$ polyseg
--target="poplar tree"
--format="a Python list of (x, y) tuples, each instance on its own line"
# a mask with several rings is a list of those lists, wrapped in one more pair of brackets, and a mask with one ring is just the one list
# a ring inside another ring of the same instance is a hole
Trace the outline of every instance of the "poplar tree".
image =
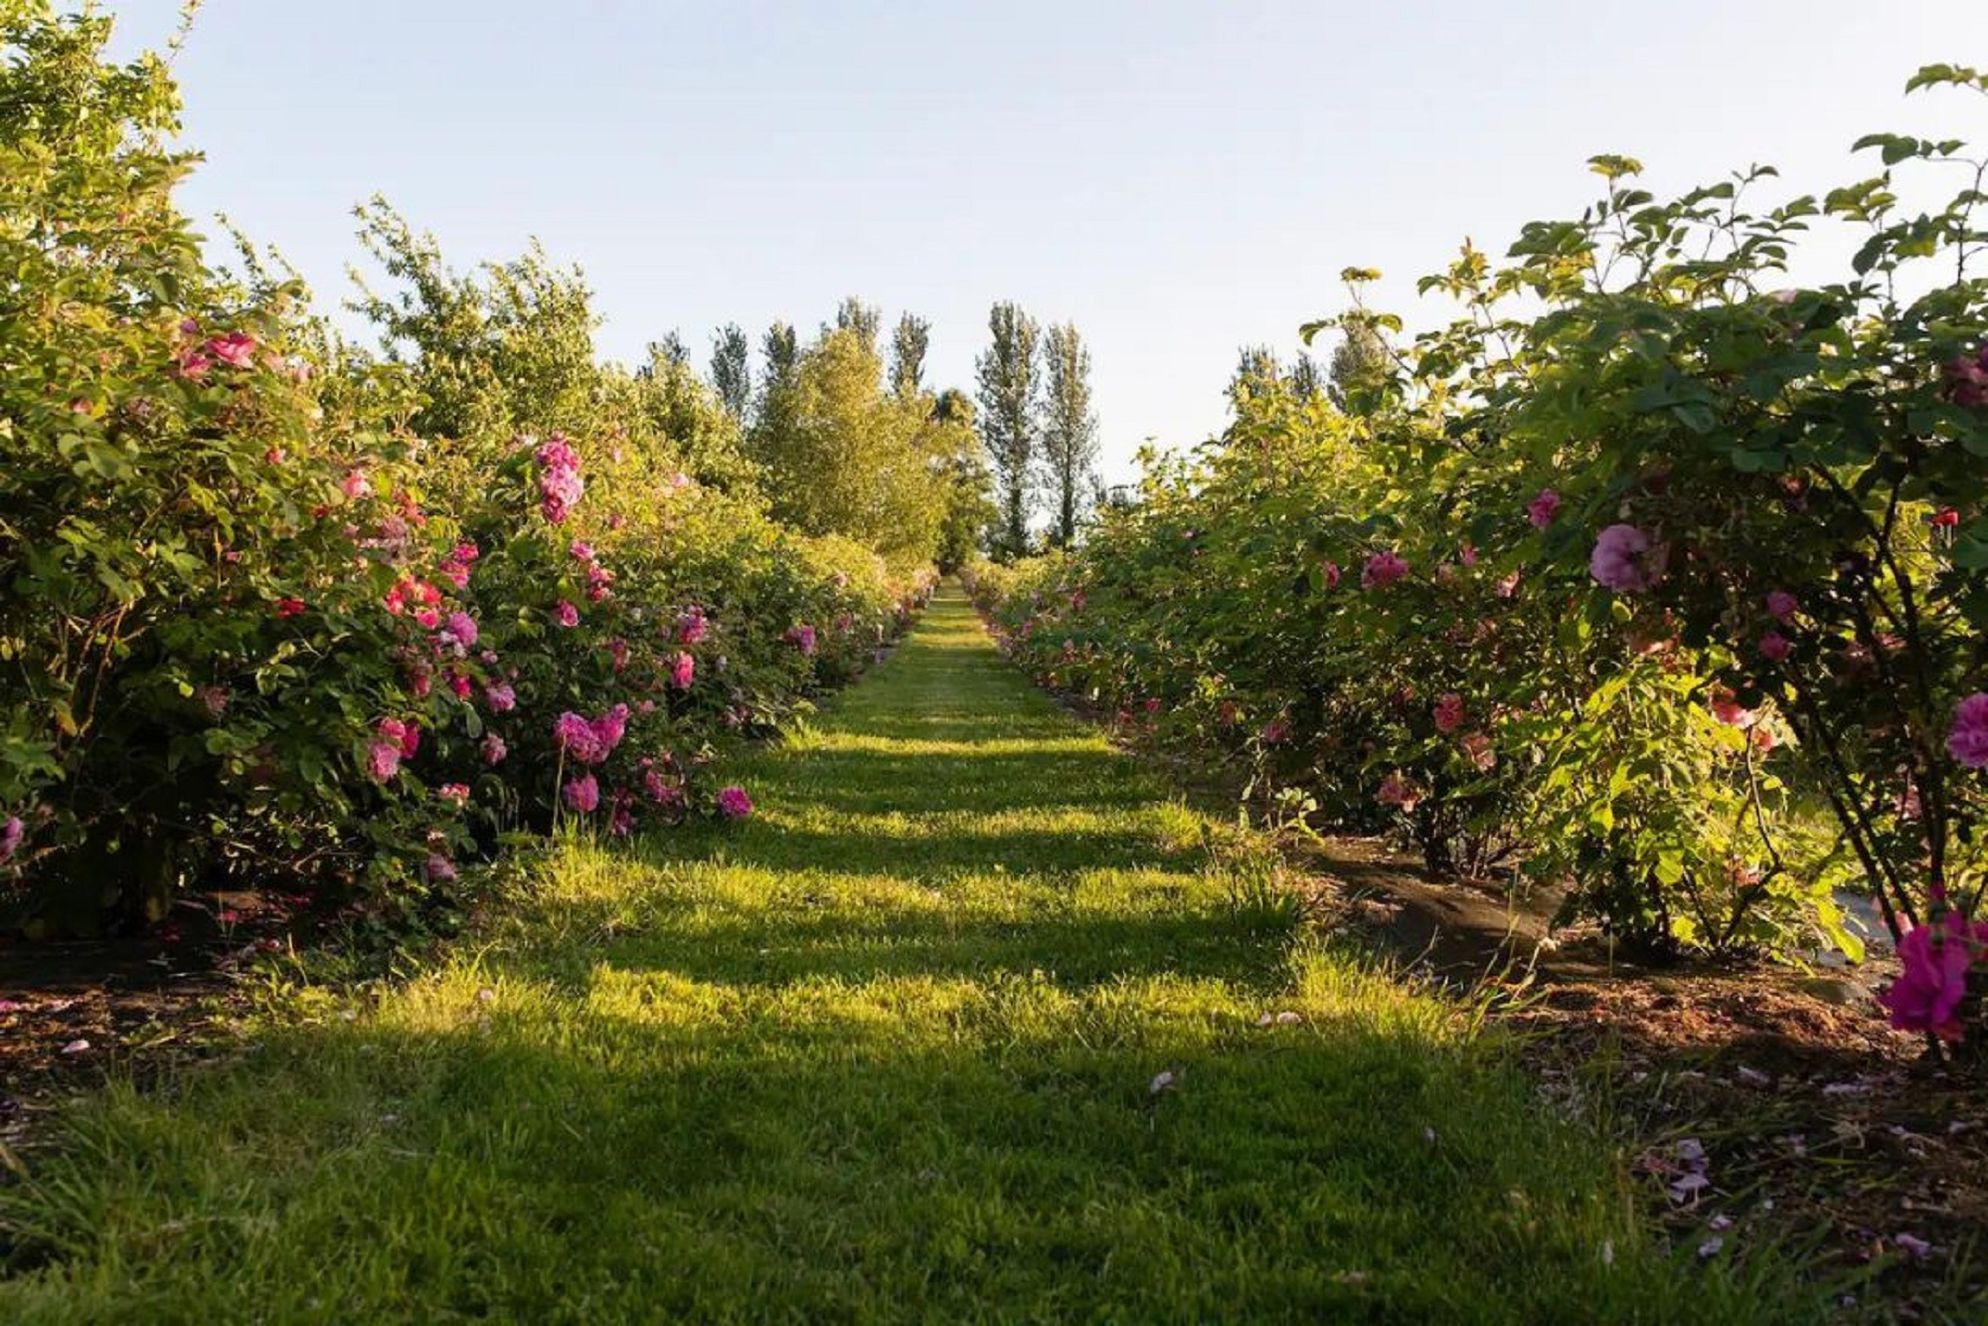
[(719, 398), (735, 419), (743, 419), (750, 407), (751, 383), (748, 340), (743, 330), (735, 324), (728, 324), (714, 334), (711, 367), (711, 383)]
[(894, 393), (907, 398), (914, 396), (922, 389), (924, 361), (929, 347), (930, 322), (908, 311), (900, 317), (893, 334), (890, 373), (891, 386)]
[(1077, 525), (1087, 495), (1095, 488), (1095, 470), (1098, 451), (1097, 419), (1092, 407), (1090, 354), (1074, 324), (1050, 326), (1044, 344), (1046, 398), (1043, 413), (1042, 446), (1044, 464), (1055, 509), (1054, 536), (1059, 547), (1068, 547), (1074, 542)]
[(1017, 304), (1003, 301), (992, 306), (989, 321), (991, 344), (977, 362), (978, 391), (981, 408), (981, 430), (996, 484), (996, 493), (1003, 520), (1000, 551), (1012, 556), (1027, 551), (1031, 471), (1037, 443), (1037, 352), (1041, 329)]

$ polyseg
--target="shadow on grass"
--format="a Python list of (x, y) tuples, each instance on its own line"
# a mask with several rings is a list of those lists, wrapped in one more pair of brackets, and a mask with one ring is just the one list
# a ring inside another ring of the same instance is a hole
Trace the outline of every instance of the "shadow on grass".
[[(1004, 972), (1037, 975), (1065, 989), (1076, 990), (1114, 982), (1165, 977), (1216, 982), (1266, 995), (1289, 983), (1287, 948), (1297, 924), (1284, 907), (1193, 907), (1177, 914), (961, 919), (944, 914), (891, 911), (869, 915), (841, 913), (808, 914), (804, 892), (790, 910), (700, 916), (690, 904), (664, 907), (654, 923), (610, 940), (586, 957), (628, 971), (665, 970), (701, 981), (779, 985), (825, 979), (856, 981), (911, 978), (984, 979)], [(528, 958), (517, 969), (529, 973), (535, 968)]]

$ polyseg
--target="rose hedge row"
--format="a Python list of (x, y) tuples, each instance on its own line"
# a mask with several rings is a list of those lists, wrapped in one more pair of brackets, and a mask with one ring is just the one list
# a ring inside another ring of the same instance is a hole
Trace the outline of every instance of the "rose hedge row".
[[(1597, 157), (1609, 193), (1577, 219), (1528, 225), (1502, 267), (1471, 247), (1424, 287), (1462, 306), (1453, 324), (1419, 338), (1345, 416), (1274, 384), (1240, 399), (1237, 427), (1201, 460), (1151, 475), (1142, 507), (1108, 521), (1078, 558), (982, 586), (1019, 656), (1041, 676), (1211, 745), (1353, 824), (1392, 818), (1441, 865), (1517, 864), (1524, 874), (1572, 880), (1578, 905), (1628, 934), (1687, 947), (1806, 947), (1813, 929), (1851, 949), (1830, 897), (1845, 876), (1874, 895), (1899, 946), (1905, 973), (1885, 996), (1896, 1025), (1951, 1039), (1980, 1014), (1983, 770), (1988, 761), (1988, 289), (1980, 275), (1984, 165), (1959, 142), (1878, 133), (1856, 146), (1881, 158), (1880, 172), (1818, 197), (1757, 204), (1767, 171), (1661, 201), (1635, 186), (1636, 162)], [(1784, 270), (1809, 230), (1846, 226), (1856, 242), (1840, 277), (1791, 288)], [(1931, 65), (1908, 86), (1988, 94), (1988, 75)], [(1969, 182), (1948, 201), (1924, 211), (1900, 203), (1906, 188), (1958, 177)]]
[(729, 739), (771, 729), (815, 692), (856, 675), (924, 597), (931, 577), (894, 578), (868, 548), (781, 528), (755, 498), (688, 479), (677, 440), (604, 401), (592, 436), (420, 438), (404, 429), (392, 372), (334, 352), (289, 285), (243, 286), (210, 269), (171, 195), (188, 162), (159, 146), (175, 125), (177, 98), (161, 62), (104, 63), (108, 20), (13, 0), (2, 6), (0, 261), (7, 273), (0, 326), (0, 669), (0, 928), (88, 930), (115, 916), (158, 919), (179, 888), (223, 878), (296, 881), (400, 911), (515, 832), (578, 816), (614, 834), (696, 813), (747, 814), (749, 791), (723, 788), (711, 762)]

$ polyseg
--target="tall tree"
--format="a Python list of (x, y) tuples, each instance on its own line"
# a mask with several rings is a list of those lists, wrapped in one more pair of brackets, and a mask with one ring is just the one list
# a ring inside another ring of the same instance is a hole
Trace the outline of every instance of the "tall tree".
[(837, 309), (835, 329), (854, 332), (865, 345), (874, 351), (881, 329), (881, 311), (877, 306), (865, 304), (859, 297), (849, 296), (844, 299)]
[(1321, 394), (1324, 384), (1318, 365), (1309, 353), (1301, 351), (1294, 361), (1286, 377), (1293, 395), (1301, 402), (1309, 402)]
[(672, 329), (659, 340), (652, 343), (650, 347), (652, 358), (680, 366), (687, 366), (690, 362), (690, 352), (677, 330)]
[(930, 322), (908, 311), (901, 316), (894, 331), (890, 367), (890, 379), (893, 392), (902, 397), (914, 397), (922, 388), (924, 362), (929, 345)]
[(751, 397), (751, 378), (749, 360), (749, 343), (744, 331), (737, 324), (728, 324), (714, 333), (711, 366), (711, 383), (722, 402), (736, 419), (743, 419), (749, 409)]
[(1038, 326), (1016, 303), (999, 301), (990, 310), (989, 327), (992, 342), (977, 362), (982, 435), (993, 471), (1003, 520), (1000, 552), (1015, 556), (1026, 551), (1031, 472), (1037, 441), (1037, 350), (1041, 332)]
[(761, 346), (764, 365), (751, 424), (746, 437), (747, 455), (763, 466), (789, 451), (798, 418), (798, 382), (799, 346), (795, 328), (777, 320), (765, 332)]
[(1074, 542), (1078, 520), (1088, 494), (1094, 489), (1098, 449), (1097, 418), (1093, 411), (1090, 381), (1091, 356), (1074, 324), (1062, 324), (1049, 327), (1044, 344), (1046, 395), (1043, 413), (1042, 451), (1056, 518), (1054, 536), (1059, 547), (1068, 547)]

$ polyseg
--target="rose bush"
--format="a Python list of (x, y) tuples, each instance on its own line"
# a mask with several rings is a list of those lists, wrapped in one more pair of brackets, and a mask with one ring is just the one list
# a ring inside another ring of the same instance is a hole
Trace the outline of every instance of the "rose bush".
[[(978, 581), (1014, 652), (1045, 681), (1087, 692), (1129, 721), (1204, 743), (1346, 824), (1398, 823), (1438, 866), (1571, 879), (1577, 908), (1647, 942), (1687, 948), (1855, 946), (1831, 899), (1846, 878), (1876, 896), (1907, 970), (1889, 1001), (1897, 1025), (1949, 1037), (1979, 1017), (1981, 834), (1988, 709), (1983, 650), (1988, 560), (1988, 301), (1979, 268), (1983, 165), (1958, 142), (1871, 135), (1883, 172), (1818, 198), (1755, 205), (1764, 170), (1663, 202), (1634, 187), (1635, 162), (1596, 158), (1609, 193), (1577, 220), (1529, 225), (1502, 268), (1473, 248), (1424, 287), (1461, 303), (1463, 316), (1410, 346), (1353, 418), (1292, 389), (1250, 393), (1220, 446), (1149, 473), (1142, 505), (1112, 517), (1078, 558)], [(1803, 232), (1828, 216), (1862, 232), (1848, 271), (1835, 281), (1788, 289), (1783, 271)], [(1896, 166), (1961, 169), (1972, 183), (1924, 214), (1901, 209)], [(1932, 65), (1907, 86), (1988, 91), (1978, 72)]]
[[(163, 146), (177, 127), (177, 93), (158, 57), (106, 63), (109, 19), (28, 0), (0, 3), (1, 253), (10, 274), (0, 332), (0, 656), (7, 679), (0, 728), (0, 923), (43, 934), (160, 917), (179, 887), (226, 878), (302, 880), (392, 913), (407, 908), (509, 832), (579, 815), (612, 832), (695, 813), (739, 814), (744, 792), (723, 802), (705, 768), (728, 740), (775, 727), (819, 689), (853, 677), (930, 590), (929, 574), (893, 577), (866, 547), (797, 535), (769, 519), (694, 380), (594, 367), (584, 301), (515, 298), (512, 317), (424, 324), (419, 352), (378, 360), (348, 351), (308, 314), (300, 286), (269, 278), (252, 254), (240, 280), (211, 268), (172, 195), (191, 160)], [(540, 416), (575, 433), (532, 439), (511, 429)], [(426, 438), (409, 426), (423, 411), (464, 431)], [(508, 279), (574, 294), (526, 263)]]

